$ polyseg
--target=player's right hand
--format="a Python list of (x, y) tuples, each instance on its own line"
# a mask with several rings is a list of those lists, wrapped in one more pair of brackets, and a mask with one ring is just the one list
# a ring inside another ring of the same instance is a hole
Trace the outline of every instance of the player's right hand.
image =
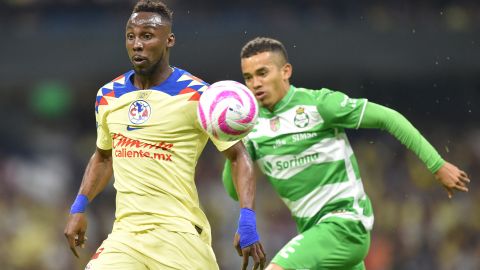
[(260, 242), (256, 242), (249, 246), (242, 248), (240, 246), (240, 235), (236, 232), (234, 239), (234, 246), (237, 251), (238, 255), (243, 257), (242, 270), (246, 270), (248, 266), (249, 257), (251, 256), (254, 260), (254, 264), (252, 268), (254, 270), (258, 270), (256, 269), (262, 270), (265, 268), (266, 256), (265, 252), (261, 243)]
[(77, 253), (76, 247), (79, 246), (83, 248), (87, 238), (85, 234), (87, 227), (87, 221), (85, 213), (76, 213), (70, 215), (68, 219), (67, 224), (64, 231), (64, 235), (66, 236), (68, 243), (73, 254), (79, 259), (78, 251)]

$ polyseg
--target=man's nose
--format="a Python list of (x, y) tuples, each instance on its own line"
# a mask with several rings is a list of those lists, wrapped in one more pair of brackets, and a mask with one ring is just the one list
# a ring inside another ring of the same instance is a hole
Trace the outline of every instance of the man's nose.
[(257, 89), (262, 86), (262, 83), (260, 78), (254, 77), (252, 78), (253, 82), (253, 88), (256, 89)]
[(137, 38), (134, 40), (134, 44), (133, 48), (135, 51), (142, 50), (143, 48), (143, 44), (139, 38)]

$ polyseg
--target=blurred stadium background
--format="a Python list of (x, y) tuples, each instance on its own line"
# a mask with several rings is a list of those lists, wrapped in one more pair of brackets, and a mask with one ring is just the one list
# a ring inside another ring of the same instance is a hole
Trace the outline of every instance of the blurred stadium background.
[[(373, 200), (376, 220), (370, 253), (366, 261), (369, 270), (407, 269), (478, 270), (480, 266), (480, 191), (478, 183), (480, 169), (480, 2), (474, 0), (404, 1), (317, 1), (313, 0), (239, 1), (171, 1), (167, 2), (175, 12), (174, 25), (177, 41), (171, 56), (171, 64), (185, 69), (209, 82), (224, 79), (242, 80), (239, 68), (239, 50), (246, 41), (258, 35), (271, 36), (282, 40), (287, 47), (294, 67), (294, 85), (316, 88), (327, 87), (344, 91), (353, 97), (362, 97), (394, 108), (410, 119), (446, 159), (458, 165), (469, 173), (472, 181), (469, 194), (457, 194), (449, 201), (445, 192), (418, 159), (386, 132), (365, 130), (348, 132), (360, 164), (366, 191)], [(2, 121), (0, 132), (0, 269), (5, 270), (55, 270), (80, 269), (111, 229), (114, 212), (114, 190), (110, 187), (93, 202), (89, 209), (89, 240), (80, 260), (74, 259), (67, 246), (63, 233), (69, 207), (77, 191), (87, 161), (94, 150), (95, 138), (94, 101), (97, 88), (130, 68), (124, 46), (124, 26), (134, 2), (123, 0), (1, 0), (0, 5), (1, 58), (0, 65), (0, 109)], [(199, 163), (197, 183), (202, 203), (213, 227), (213, 244), (221, 269), (238, 269), (241, 262), (231, 245), (238, 215), (238, 206), (227, 197), (219, 180), (224, 158), (209, 144)], [(290, 215), (264, 179), (259, 177), (257, 206), (259, 229), (270, 259), (296, 232)]]

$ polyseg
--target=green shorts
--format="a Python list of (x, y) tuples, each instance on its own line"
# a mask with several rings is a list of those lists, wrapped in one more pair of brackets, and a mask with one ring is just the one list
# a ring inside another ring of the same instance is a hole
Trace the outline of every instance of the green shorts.
[(346, 270), (356, 270), (365, 269), (363, 261), (367, 254), (370, 244), (370, 234), (359, 221), (333, 217), (321, 222), (290, 240), (276, 255), (271, 262), (276, 264), (287, 270), (295, 269), (298, 270), (337, 269)]

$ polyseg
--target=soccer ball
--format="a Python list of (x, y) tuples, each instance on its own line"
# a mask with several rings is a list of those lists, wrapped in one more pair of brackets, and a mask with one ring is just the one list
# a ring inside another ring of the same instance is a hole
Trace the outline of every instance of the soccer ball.
[(198, 120), (205, 131), (212, 136), (222, 141), (233, 141), (241, 139), (248, 134), (255, 124), (258, 113), (258, 106), (254, 96), (246, 86), (238, 82), (229, 80), (217, 82), (209, 86), (202, 94), (198, 103), (197, 114)]

